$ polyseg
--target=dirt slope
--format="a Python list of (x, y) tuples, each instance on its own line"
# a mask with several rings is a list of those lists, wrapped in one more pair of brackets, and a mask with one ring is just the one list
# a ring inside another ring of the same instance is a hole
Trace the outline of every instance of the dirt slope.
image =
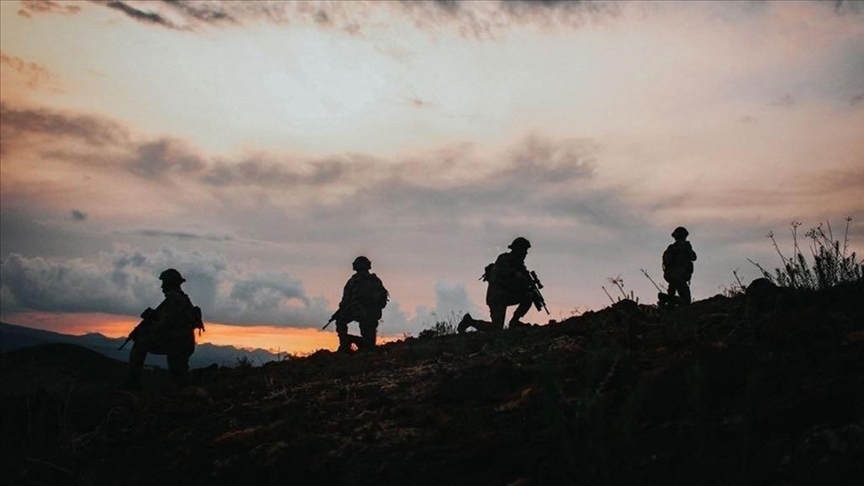
[(860, 484), (864, 471), (864, 284), (818, 293), (718, 296), (669, 313), (627, 301), (559, 323), (498, 333), (443, 336), (390, 343), (373, 352), (346, 356), (323, 351), (309, 357), (257, 367), (199, 369), (185, 389), (172, 388), (164, 375), (146, 375), (143, 390), (120, 390), (111, 373), (94, 373), (91, 366), (73, 366), (85, 359), (70, 353), (68, 366), (41, 365), (38, 358), (2, 357), (2, 477), (5, 484), (146, 485), (321, 484), (368, 485), (652, 484), (711, 485), (768, 484)]

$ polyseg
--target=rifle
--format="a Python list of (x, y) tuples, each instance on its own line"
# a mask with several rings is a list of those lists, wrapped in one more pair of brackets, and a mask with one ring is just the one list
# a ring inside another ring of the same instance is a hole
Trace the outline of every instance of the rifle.
[(149, 307), (144, 310), (140, 316), (142, 319), (129, 334), (123, 344), (117, 350), (122, 350), (128, 342), (136, 339), (144, 329), (150, 325), (156, 319), (156, 311)]
[(321, 329), (324, 330), (333, 322), (341, 318), (345, 315), (351, 316), (352, 314), (349, 312), (359, 305), (359, 303), (355, 297), (348, 305), (342, 308), (337, 309), (327, 322)]
[(546, 306), (545, 300), (540, 291), (543, 287), (542, 283), (539, 280), (535, 271), (530, 271), (529, 273), (531, 280), (531, 287), (530, 291), (534, 305), (539, 312), (542, 309), (546, 311), (547, 314), (551, 314)]
[(333, 322), (340, 316), (341, 312), (338, 308), (327, 322), (322, 328), (322, 330), (324, 330)]

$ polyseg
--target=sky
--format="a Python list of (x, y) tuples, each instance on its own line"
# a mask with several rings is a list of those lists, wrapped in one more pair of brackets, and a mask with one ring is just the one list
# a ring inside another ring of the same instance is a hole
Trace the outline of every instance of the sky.
[[(565, 1), (299, 2), (162, 1), (0, 1), (0, 320), (70, 334), (101, 332), (114, 338), (127, 334), (142, 310), (161, 301), (158, 273), (172, 266), (186, 277), (184, 288), (209, 324), (201, 341), (298, 353), (337, 346), (332, 330), (320, 331), (338, 304), (354, 258), (365, 254), (391, 294), (378, 333), (391, 339), (418, 334), (437, 320), (456, 321), (466, 312), (488, 319), (482, 270), (519, 235), (533, 243), (525, 264), (539, 275), (550, 314), (532, 310), (524, 320), (540, 324), (603, 307), (624, 294), (655, 304), (658, 291), (642, 271), (663, 286), (660, 258), (676, 226), (686, 226), (698, 257), (691, 285), (695, 299), (704, 299), (761, 275), (749, 259), (773, 269), (781, 262), (767, 234), (773, 232), (782, 253), (792, 252), (791, 222), (806, 228), (830, 224), (836, 239), (849, 239), (849, 251), (864, 249), (864, 2), (569, 2)], [(610, 281), (621, 278), (623, 293)]]

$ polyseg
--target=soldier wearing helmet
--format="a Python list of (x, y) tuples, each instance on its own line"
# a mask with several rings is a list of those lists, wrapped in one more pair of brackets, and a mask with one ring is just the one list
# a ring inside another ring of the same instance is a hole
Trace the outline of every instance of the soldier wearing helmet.
[(150, 308), (141, 313), (142, 321), (129, 336), (134, 342), (129, 358), (130, 372), (130, 381), (135, 385), (139, 380), (147, 354), (166, 355), (170, 375), (177, 380), (184, 379), (188, 371), (188, 361), (195, 349), (195, 340), (194, 329), (204, 329), (199, 308), (194, 306), (188, 296), (180, 287), (186, 281), (176, 269), (170, 268), (160, 273), (161, 287), (165, 298), (155, 310)]
[(510, 251), (499, 255), (494, 264), (488, 265), (482, 279), (488, 282), (486, 297), (486, 302), (490, 312), (491, 322), (473, 319), (467, 312), (458, 326), (458, 332), (463, 333), (472, 327), (480, 331), (500, 330), (504, 328), (507, 306), (517, 305), (508, 325), (510, 329), (528, 326), (520, 321), (529, 311), (533, 303), (531, 292), (531, 277), (525, 265), (528, 250), (531, 246), (530, 242), (524, 237), (516, 237), (508, 247)]
[[(352, 344), (357, 346), (358, 350), (368, 350), (376, 347), (377, 329), (383, 310), (389, 298), (389, 294), (379, 277), (371, 272), (371, 261), (365, 256), (359, 256), (352, 262), (352, 267), (355, 272), (344, 286), (342, 299), (337, 310), (333, 315), (339, 340), (339, 352), (348, 352), (352, 351)], [(360, 336), (348, 334), (348, 324), (354, 321), (358, 323), (360, 331)]]
[(691, 295), (689, 285), (694, 268), (693, 263), (697, 258), (691, 244), (687, 239), (689, 233), (685, 227), (676, 227), (671, 236), (675, 239), (674, 243), (670, 244), (664, 252), (662, 258), (663, 272), (664, 278), (668, 283), (668, 296), (661, 295), (661, 304), (672, 304), (677, 301), (685, 305), (691, 303)]

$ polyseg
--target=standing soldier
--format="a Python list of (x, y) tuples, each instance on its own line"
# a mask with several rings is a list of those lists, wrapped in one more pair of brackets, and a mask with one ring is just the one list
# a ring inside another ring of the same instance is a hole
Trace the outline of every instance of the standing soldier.
[[(351, 352), (351, 344), (356, 344), (359, 350), (367, 350), (375, 348), (377, 335), (377, 328), (382, 315), (382, 311), (389, 299), (389, 293), (378, 276), (371, 272), (371, 262), (366, 256), (359, 256), (352, 262), (352, 267), (355, 272), (344, 286), (343, 295), (338, 308), (331, 318), (331, 322), (335, 320), (337, 333), (339, 337), (339, 352)], [(359, 325), (360, 337), (348, 333), (348, 324), (355, 320)]]
[(480, 331), (503, 330), (507, 306), (517, 305), (508, 325), (510, 329), (529, 326), (520, 320), (530, 309), (534, 301), (532, 293), (532, 278), (525, 265), (525, 260), (528, 250), (531, 246), (529, 241), (523, 237), (516, 237), (508, 247), (512, 251), (500, 254), (494, 263), (487, 266), (484, 275), (480, 278), (488, 282), (486, 301), (490, 311), (491, 322), (473, 319), (467, 312), (458, 325), (458, 332), (463, 333), (472, 327)]
[(660, 300), (667, 300), (666, 304), (674, 304), (676, 300), (685, 305), (691, 303), (691, 295), (689, 285), (694, 268), (693, 262), (698, 258), (692, 248), (691, 244), (687, 239), (689, 232), (683, 227), (677, 227), (671, 235), (676, 241), (669, 245), (662, 255), (663, 275), (668, 284), (668, 297)]
[(174, 380), (183, 381), (189, 369), (188, 361), (195, 348), (195, 329), (204, 329), (200, 308), (193, 305), (187, 294), (181, 288), (181, 284), (186, 281), (176, 269), (170, 268), (160, 274), (161, 286), (165, 298), (155, 310), (149, 308), (142, 313), (142, 321), (132, 332), (127, 339), (135, 341), (129, 355), (130, 375), (130, 384), (138, 384), (147, 354), (166, 355), (169, 372)]

